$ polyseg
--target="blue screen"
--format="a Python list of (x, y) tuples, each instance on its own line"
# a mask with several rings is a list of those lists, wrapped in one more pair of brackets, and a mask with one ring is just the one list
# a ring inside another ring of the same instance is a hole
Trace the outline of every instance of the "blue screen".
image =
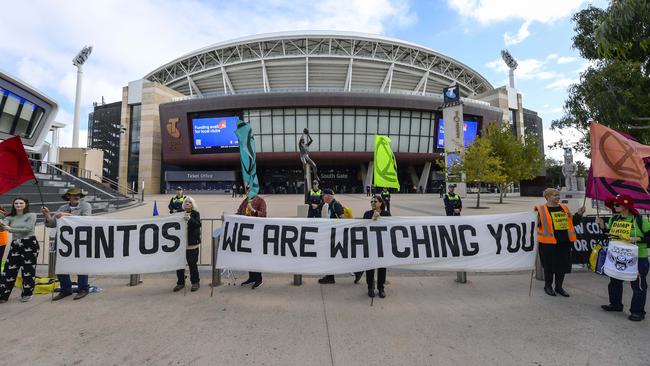
[[(477, 135), (478, 126), (478, 122), (472, 121), (465, 121), (463, 129), (464, 131), (464, 147), (467, 148), (469, 144), (473, 143)], [(439, 127), (438, 131), (437, 142), (436, 144), (438, 148), (444, 148), (444, 120), (440, 119)]]
[(225, 117), (197, 118), (192, 119), (193, 143), (194, 150), (198, 151), (205, 150), (210, 150), (214, 152), (221, 152), (231, 150), (236, 150), (239, 146), (237, 137), (235, 134), (238, 118), (237, 116), (227, 116)]

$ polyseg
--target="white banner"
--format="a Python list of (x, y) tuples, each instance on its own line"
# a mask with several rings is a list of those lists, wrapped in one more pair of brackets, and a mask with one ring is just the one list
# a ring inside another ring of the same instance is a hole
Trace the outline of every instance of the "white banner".
[(529, 270), (534, 267), (536, 252), (536, 215), (532, 212), (477, 216), (381, 217), (376, 221), (371, 220), (347, 219), (260, 218), (232, 215), (225, 216), (218, 247), (217, 268), (251, 271), (305, 274), (327, 274), (346, 273), (382, 267), (396, 267), (442, 271), (500, 272), (506, 271)]
[(67, 274), (71, 273), (96, 275), (101, 274), (131, 274), (154, 273), (184, 268), (187, 239), (187, 225), (181, 213), (170, 216), (141, 219), (114, 219), (99, 217), (71, 216), (58, 219), (56, 273)]

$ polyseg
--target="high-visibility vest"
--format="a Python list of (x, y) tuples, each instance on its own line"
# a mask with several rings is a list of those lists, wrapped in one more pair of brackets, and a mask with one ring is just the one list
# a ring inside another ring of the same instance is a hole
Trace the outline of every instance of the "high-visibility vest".
[[(0, 231), (0, 246), (4, 246), (8, 244), (9, 244), (9, 231), (5, 230), (6, 231)], [(1, 257), (0, 259), (2, 259)]]
[[(540, 222), (537, 228), (537, 234), (538, 242), (544, 244), (557, 244), (557, 241), (555, 237), (551, 215), (546, 204), (542, 205), (538, 205), (534, 208), (538, 213), (540, 220)], [(574, 243), (577, 239), (572, 217), (568, 209), (564, 204), (560, 204), (560, 206), (564, 212), (568, 217), (568, 236), (570, 241)]]
[(319, 189), (318, 191), (314, 191), (312, 188), (310, 191), (310, 197), (315, 196), (322, 196), (322, 191)]

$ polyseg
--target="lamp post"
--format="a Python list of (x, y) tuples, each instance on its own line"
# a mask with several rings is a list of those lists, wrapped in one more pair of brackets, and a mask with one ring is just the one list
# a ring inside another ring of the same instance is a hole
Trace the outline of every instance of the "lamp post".
[(73, 141), (72, 143), (73, 147), (79, 147), (79, 132), (80, 128), (79, 124), (80, 104), (81, 95), (82, 75), (82, 67), (85, 62), (92, 51), (92, 46), (85, 46), (76, 56), (72, 61), (73, 65), (77, 67), (77, 81), (76, 90), (75, 105), (73, 127)]
[(514, 70), (517, 68), (518, 64), (516, 61), (508, 51), (504, 49), (504, 50), (501, 51), (501, 55), (504, 62), (505, 62), (509, 69), (509, 83), (511, 88), (515, 88), (514, 79)]

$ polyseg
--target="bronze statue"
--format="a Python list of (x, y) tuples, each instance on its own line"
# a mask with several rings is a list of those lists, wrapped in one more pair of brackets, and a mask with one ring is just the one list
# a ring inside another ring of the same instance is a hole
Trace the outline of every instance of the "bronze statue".
[(317, 173), (317, 167), (315, 163), (309, 156), (309, 146), (312, 144), (313, 140), (309, 134), (309, 129), (305, 128), (300, 138), (298, 143), (300, 154), (300, 159), (302, 163), (304, 171), (306, 168), (307, 164), (311, 166), (313, 170), (313, 176), (315, 180), (319, 180)]

